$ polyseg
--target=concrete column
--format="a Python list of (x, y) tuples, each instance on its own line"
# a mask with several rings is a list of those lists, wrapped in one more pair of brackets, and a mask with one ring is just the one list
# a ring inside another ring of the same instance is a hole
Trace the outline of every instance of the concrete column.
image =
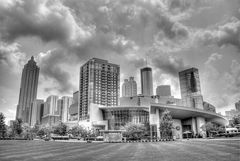
[(196, 117), (197, 126), (197, 130), (198, 134), (200, 134), (204, 139), (206, 136), (206, 132), (202, 130), (202, 128), (201, 127), (206, 124), (205, 118), (201, 117)]
[(152, 132), (152, 126), (154, 125), (150, 125), (150, 138), (152, 141), (152, 134), (153, 130)]
[(194, 135), (198, 133), (197, 128), (196, 118), (194, 117), (192, 117), (192, 130), (194, 133)]
[(161, 138), (160, 129), (160, 116), (161, 118), (159, 109), (156, 109), (157, 125), (156, 123), (157, 127), (157, 137), (160, 138)]

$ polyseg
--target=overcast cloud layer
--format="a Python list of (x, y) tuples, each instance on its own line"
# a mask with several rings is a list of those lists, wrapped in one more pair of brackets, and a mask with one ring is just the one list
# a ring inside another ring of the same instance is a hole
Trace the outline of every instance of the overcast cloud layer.
[(22, 67), (33, 54), (40, 68), (40, 74), (38, 92), (38, 98), (44, 99), (51, 94), (62, 96), (69, 95), (78, 90), (79, 74), (79, 67), (90, 58), (94, 57), (106, 59), (121, 66), (121, 81), (130, 76), (135, 76), (138, 84), (138, 93), (141, 93), (140, 88), (139, 69), (147, 64), (153, 68), (154, 80), (154, 89), (157, 85), (170, 84), (172, 88), (172, 92), (175, 97), (180, 97), (178, 72), (190, 67), (199, 67), (202, 91), (205, 100), (215, 105), (218, 111), (233, 108), (236, 101), (240, 100), (240, 0), (225, 0), (194, 0), (190, 1), (186, 0), (92, 0), (0, 0), (0, 106), (0, 110), (10, 119), (14, 119), (18, 98)]

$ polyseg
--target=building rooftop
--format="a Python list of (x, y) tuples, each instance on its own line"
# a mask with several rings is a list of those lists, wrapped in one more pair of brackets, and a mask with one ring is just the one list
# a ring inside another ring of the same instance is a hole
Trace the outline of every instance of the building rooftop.
[(198, 69), (194, 67), (187, 69), (179, 72), (179, 74), (182, 74), (190, 72), (198, 71)]

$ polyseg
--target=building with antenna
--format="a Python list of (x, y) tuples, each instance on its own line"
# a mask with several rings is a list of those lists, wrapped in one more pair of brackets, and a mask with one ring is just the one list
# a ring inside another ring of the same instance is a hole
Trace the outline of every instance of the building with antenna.
[(162, 114), (165, 110), (169, 111), (173, 119), (173, 126), (175, 127), (172, 132), (174, 138), (179, 139), (186, 137), (185, 132), (190, 133), (188, 137), (206, 137), (206, 132), (202, 127), (208, 122), (213, 122), (220, 125), (226, 125), (228, 122), (223, 116), (216, 113), (213, 106), (203, 102), (202, 96), (200, 92), (200, 83), (198, 80), (199, 76), (196, 68), (192, 68), (179, 73), (182, 97), (181, 99), (175, 98), (171, 95), (169, 86), (158, 94), (154, 97), (152, 87), (152, 70), (149, 66), (141, 69), (141, 74), (142, 94), (130, 97), (120, 97), (120, 105), (116, 106), (111, 106), (101, 105), (94, 103), (90, 103), (88, 107), (89, 111), (89, 121), (84, 124), (91, 128), (95, 128), (101, 130), (117, 130), (129, 122), (140, 124), (150, 124), (150, 132), (151, 138), (161, 138), (160, 129), (160, 123)]
[(33, 56), (32, 56), (28, 63), (24, 65), (24, 67), (22, 71), (21, 83), (20, 88), (19, 99), (17, 107), (16, 118), (18, 118), (22, 119), (23, 123), (27, 123), (30, 124), (31, 116), (31, 106), (34, 100), (36, 100), (37, 94), (38, 81), (39, 77), (39, 72), (40, 68), (37, 66)]

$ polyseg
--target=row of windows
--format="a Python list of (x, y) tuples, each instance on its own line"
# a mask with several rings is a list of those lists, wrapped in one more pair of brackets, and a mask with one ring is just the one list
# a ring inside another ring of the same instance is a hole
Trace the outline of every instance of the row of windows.
[(149, 122), (149, 113), (147, 111), (141, 110), (116, 110), (112, 111), (110, 110), (106, 110), (108, 111), (104, 111), (103, 114), (104, 120), (109, 120), (109, 124), (114, 124), (115, 128), (117, 126), (122, 126), (129, 122), (140, 123), (144, 123)]

